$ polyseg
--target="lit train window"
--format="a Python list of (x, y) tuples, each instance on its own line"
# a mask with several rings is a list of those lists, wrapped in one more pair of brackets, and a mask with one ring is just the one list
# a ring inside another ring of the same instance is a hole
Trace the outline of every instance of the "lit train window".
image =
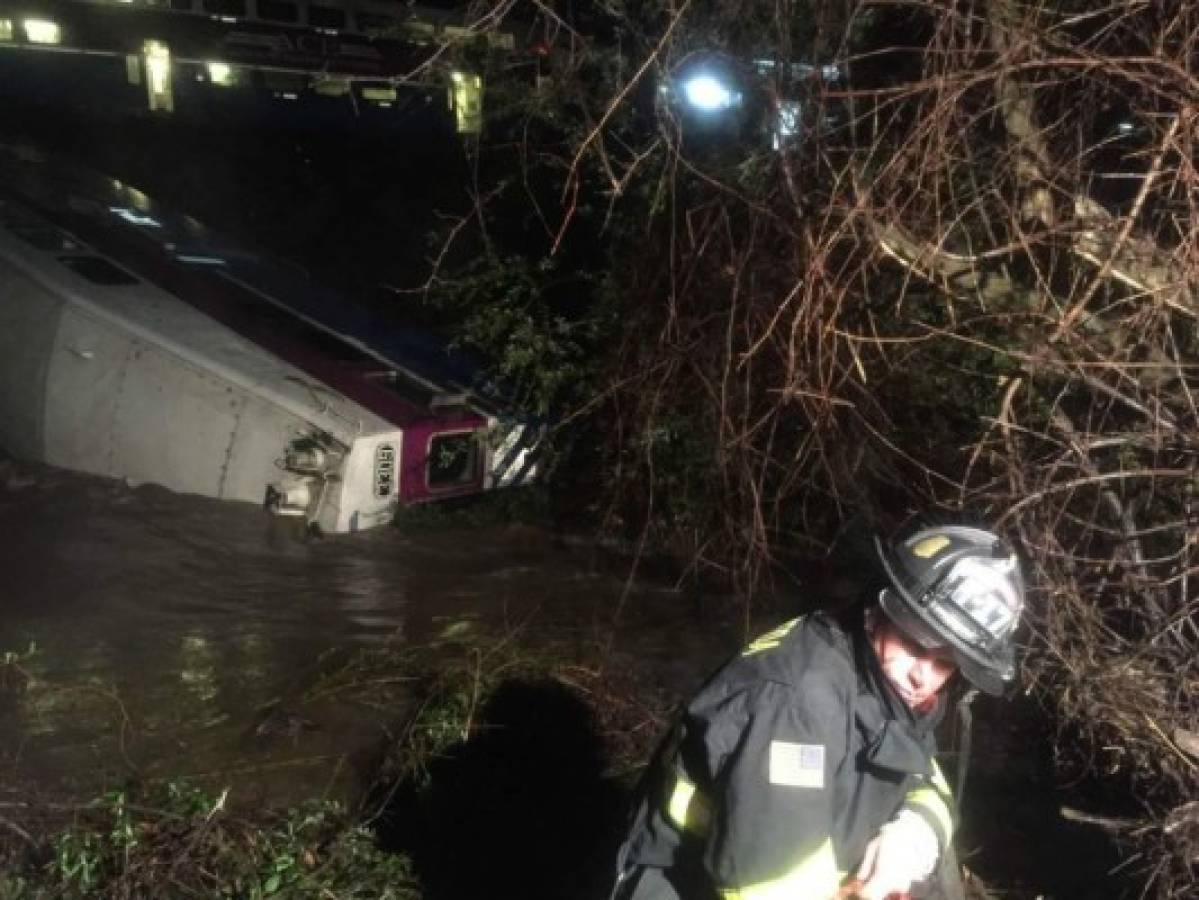
[(257, 13), (260, 18), (280, 22), (297, 22), (299, 18), (299, 10), (297, 4), (284, 0), (257, 0)]
[(59, 24), (53, 20), (36, 18), (25, 18), (22, 23), (27, 41), (34, 44), (45, 44), (49, 45), (58, 44), (62, 42), (62, 30)]
[(340, 29), (346, 26), (346, 15), (344, 10), (311, 4), (308, 8), (308, 24), (313, 27)]

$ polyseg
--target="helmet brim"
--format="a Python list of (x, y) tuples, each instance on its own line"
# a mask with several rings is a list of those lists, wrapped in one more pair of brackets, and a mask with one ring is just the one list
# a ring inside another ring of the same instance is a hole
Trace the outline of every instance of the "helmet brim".
[(1004, 694), (1014, 675), (1014, 657), (1007, 671), (1001, 668), (980, 665), (974, 659), (954, 649), (954, 657), (963, 676), (973, 685), (984, 693), (993, 696), (1000, 696)]

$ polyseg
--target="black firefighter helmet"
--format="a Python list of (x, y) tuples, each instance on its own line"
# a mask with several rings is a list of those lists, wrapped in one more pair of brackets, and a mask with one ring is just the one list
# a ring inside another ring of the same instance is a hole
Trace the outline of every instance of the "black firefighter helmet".
[(984, 529), (962, 526), (941, 526), (923, 529), (888, 547), (876, 536), (876, 548), (890, 583), (879, 596), (884, 613), (906, 634), (926, 649), (949, 648), (965, 678), (986, 693), (999, 696), (1016, 673), (1013, 637), (1024, 603), (1024, 590), (1017, 557), (998, 536)]

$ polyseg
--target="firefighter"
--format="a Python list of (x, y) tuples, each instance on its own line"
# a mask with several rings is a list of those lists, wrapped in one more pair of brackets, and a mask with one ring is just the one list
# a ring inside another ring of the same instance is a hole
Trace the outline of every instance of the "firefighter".
[(998, 696), (1015, 673), (1013, 636), (1023, 605), (1023, 586), (1016, 557), (993, 532), (952, 525), (923, 529), (891, 545), (875, 540), (886, 580), (875, 600), (840, 617), (818, 612), (786, 623), (757, 639), (714, 674), (687, 707), (655, 756), (619, 858), (614, 900), (817, 900), (853, 896), (869, 900), (934, 894), (939, 872), (948, 872), (951, 893), (961, 889), (950, 847), (954, 823), (951, 791), (935, 761), (934, 727), (943, 715), (945, 686), (957, 671), (980, 690)]

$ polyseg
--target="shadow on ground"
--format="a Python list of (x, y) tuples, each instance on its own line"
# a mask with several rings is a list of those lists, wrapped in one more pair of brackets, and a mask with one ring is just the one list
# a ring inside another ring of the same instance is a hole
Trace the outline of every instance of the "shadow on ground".
[(488, 897), (522, 897), (526, 900), (605, 897), (611, 880), (615, 853), (624, 819), (625, 792), (604, 775), (603, 741), (596, 733), (588, 707), (559, 683), (512, 681), (502, 684), (486, 703), (474, 738), (454, 746), (430, 764), (426, 781), (400, 784), (376, 824), (381, 847), (410, 854), (428, 900), (477, 900)]
[(998, 896), (1048, 900), (1131, 900), (1142, 893), (1108, 831), (1066, 819), (1062, 810), (1100, 800), (1097, 808), (1107, 815), (1130, 815), (1135, 811), (1113, 807), (1119, 798), (1088, 798), (1081, 787), (1065, 788), (1054, 774), (1050, 725), (1031, 700), (1018, 697), (1005, 701), (981, 696), (977, 702), (976, 732), (957, 843), (962, 862), (989, 884), (1004, 888)]

